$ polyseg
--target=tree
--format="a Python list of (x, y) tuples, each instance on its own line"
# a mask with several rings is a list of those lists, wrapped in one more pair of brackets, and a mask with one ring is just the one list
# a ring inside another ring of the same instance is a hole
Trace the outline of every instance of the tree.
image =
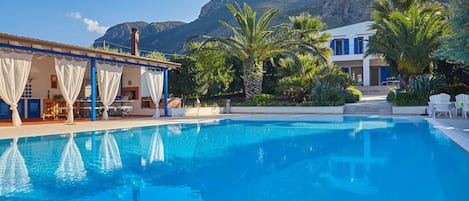
[[(300, 62), (300, 64), (289, 58), (284, 59), (280, 59), (279, 63), (282, 68), (280, 74), (284, 77), (279, 80), (278, 90), (288, 95), (290, 99), (299, 102), (305, 101), (307, 92), (310, 91), (315, 82), (314, 78), (317, 74), (319, 68), (328, 61), (323, 62), (315, 56), (310, 54), (309, 51), (304, 51), (300, 50), (297, 54)], [(317, 44), (316, 51), (325, 56), (330, 55), (332, 51), (329, 47), (318, 45), (321, 44), (326, 44), (329, 40), (330, 34), (326, 33), (320, 33), (325, 24), (321, 22), (321, 17), (313, 17), (307, 13), (303, 13), (298, 16), (293, 16), (289, 17), (291, 28), (303, 32), (300, 36), (300, 40), (304, 41), (311, 44)]]
[(169, 93), (182, 98), (184, 100), (185, 97), (195, 95), (194, 93), (196, 84), (195, 82), (195, 78), (192, 72), (195, 68), (195, 61), (189, 57), (173, 57), (170, 61), (175, 62), (182, 64), (180, 68), (169, 71), (168, 75), (169, 79)]
[[(313, 17), (308, 13), (302, 13), (298, 16), (290, 16), (289, 19), (291, 25), (293, 29), (300, 31), (300, 39), (306, 43), (311, 44), (315, 44), (310, 46), (316, 49), (312, 53), (318, 53), (318, 56), (328, 57), (332, 52), (330, 48), (320, 44), (325, 44), (329, 42), (330, 34), (328, 33), (320, 33), (325, 26), (325, 24), (321, 21), (321, 17), (317, 16), (318, 17)], [(302, 51), (301, 48), (299, 53), (304, 55), (312, 52), (307, 49), (304, 51)]]
[[(195, 61), (195, 67), (194, 72), (196, 84), (196, 89), (197, 95), (219, 95), (227, 91), (231, 82), (233, 81), (234, 72), (231, 65), (227, 65), (228, 54), (224, 52), (209, 49), (216, 49), (221, 44), (217, 43), (209, 43), (205, 45), (208, 49), (195, 52), (192, 56)], [(200, 43), (194, 42), (196, 43), (192, 43), (192, 48), (197, 50), (200, 46)]]
[(157, 60), (164, 61), (168, 61), (168, 60), (162, 53), (155, 51), (151, 52), (150, 54), (146, 55), (145, 56), (145, 57)]
[(300, 37), (310, 31), (300, 31), (292, 29), (291, 26), (284, 24), (270, 27), (271, 20), (278, 14), (279, 10), (270, 8), (266, 10), (258, 19), (257, 12), (253, 11), (249, 5), (244, 3), (243, 9), (237, 2), (235, 5), (229, 4), (227, 6), (233, 16), (238, 27), (233, 26), (224, 21), (219, 22), (229, 29), (233, 35), (229, 38), (224, 37), (202, 36), (205, 40), (201, 44), (200, 49), (204, 49), (209, 42), (218, 42), (221, 44), (220, 49), (236, 57), (242, 61), (243, 66), (244, 91), (246, 100), (252, 99), (254, 95), (262, 93), (263, 73), (263, 64), (264, 60), (271, 59), (275, 56), (280, 55), (293, 58), (298, 60), (295, 54), (298, 50), (308, 51), (325, 58), (318, 50), (317, 44), (312, 44), (300, 40)]
[(369, 39), (367, 54), (384, 56), (384, 59), (401, 74), (401, 83), (407, 88), (407, 80), (411, 74), (420, 74), (429, 69), (432, 62), (431, 53), (437, 49), (442, 37), (448, 32), (449, 24), (446, 19), (448, 15), (440, 4), (432, 3), (428, 3), (424, 1), (414, 1), (414, 3), (406, 8), (408, 10), (400, 11), (393, 11), (385, 18), (378, 18), (371, 28), (376, 30), (376, 36)]
[(467, 13), (469, 10), (469, 1), (465, 0), (452, 0), (449, 7), (451, 15), (449, 20), (452, 25), (452, 33), (443, 39), (442, 44), (437, 53), (438, 58), (445, 60), (449, 63), (454, 64), (458, 66), (462, 69), (469, 75), (469, 16)]

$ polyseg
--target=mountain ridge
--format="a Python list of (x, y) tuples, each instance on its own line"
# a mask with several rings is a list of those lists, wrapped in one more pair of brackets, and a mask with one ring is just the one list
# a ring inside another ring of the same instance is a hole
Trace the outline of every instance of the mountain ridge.
[[(230, 31), (220, 24), (219, 20), (226, 21), (232, 25), (234, 21), (230, 12), (226, 7), (226, 3), (234, 4), (238, 0), (212, 0), (202, 7), (198, 19), (188, 23), (171, 21), (169, 22), (127, 22), (116, 25), (110, 28), (106, 31), (105, 35), (95, 40), (93, 46), (98, 47), (103, 45), (103, 40), (112, 48), (119, 48), (126, 47), (122, 51), (130, 51), (130, 40), (131, 28), (136, 27), (140, 33), (140, 42), (139, 46), (142, 50), (153, 51), (157, 51), (170, 54), (175, 53), (181, 53), (185, 41), (189, 38), (195, 35), (229, 36)], [(371, 20), (371, 11), (370, 6), (373, 0), (244, 0), (260, 15), (267, 8), (276, 8), (280, 9), (279, 15), (272, 20), (272, 25), (288, 22), (288, 16), (293, 16), (298, 15), (303, 12), (307, 12), (314, 16), (321, 16), (323, 21), (328, 29)]]

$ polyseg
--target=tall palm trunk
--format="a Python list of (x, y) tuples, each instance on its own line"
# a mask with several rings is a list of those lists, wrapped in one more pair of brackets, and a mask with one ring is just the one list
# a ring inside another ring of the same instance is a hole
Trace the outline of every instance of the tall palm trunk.
[(261, 64), (254, 64), (250, 63), (252, 64), (245, 64), (244, 71), (243, 69), (244, 83), (244, 87), (245, 99), (248, 100), (252, 100), (253, 97), (258, 94), (262, 93), (263, 74), (262, 69), (263, 69)]

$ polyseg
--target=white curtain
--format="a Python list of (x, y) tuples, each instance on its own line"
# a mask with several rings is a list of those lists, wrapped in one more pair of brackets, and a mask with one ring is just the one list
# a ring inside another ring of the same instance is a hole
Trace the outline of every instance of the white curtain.
[(23, 93), (30, 72), (31, 64), (32, 54), (24, 54), (9, 52), (0, 51), (0, 97), (2, 97), (3, 101), (9, 105), (12, 112), (12, 121), (14, 126), (20, 126), (22, 122), (21, 121), (17, 108), (17, 104), (21, 97)]
[(97, 64), (98, 82), (98, 86), (100, 97), (104, 107), (103, 120), (109, 120), (108, 114), (108, 110), (109, 106), (113, 103), (118, 92), (123, 67), (121, 66), (106, 64)]
[(0, 196), (7, 195), (14, 192), (25, 192), (31, 189), (30, 179), (28, 171), (26, 166), (25, 161), (19, 149), (17, 144), (18, 138), (14, 138), (12, 142), (10, 148), (6, 149), (0, 158)]
[(101, 144), (99, 149), (100, 161), (100, 162), (99, 166), (102, 172), (110, 171), (115, 169), (119, 169), (122, 167), (122, 163), (119, 150), (118, 145), (113, 135), (109, 134), (108, 130), (107, 129), (102, 139)]
[(152, 136), (151, 143), (148, 152), (148, 159), (150, 164), (156, 161), (164, 161), (164, 147), (162, 138), (159, 132), (159, 128), (157, 127), (156, 126), (155, 131)]
[(73, 114), (73, 105), (82, 87), (82, 84), (87, 65), (87, 61), (80, 61), (61, 59), (55, 58), (55, 67), (57, 75), (59, 87), (64, 98), (68, 105), (68, 112), (67, 123), (73, 123), (74, 119)]
[(159, 71), (147, 71), (146, 74), (148, 88), (153, 102), (154, 103), (156, 108), (155, 112), (153, 116), (154, 118), (158, 118), (160, 117), (159, 104), (163, 91), (163, 81), (164, 77), (163, 76), (163, 72)]
[(86, 176), (86, 169), (85, 169), (81, 154), (74, 140), (74, 134), (70, 133), (69, 139), (65, 147), (61, 157), (60, 164), (56, 171), (56, 177), (60, 180), (66, 182), (72, 182), (79, 181), (83, 180)]

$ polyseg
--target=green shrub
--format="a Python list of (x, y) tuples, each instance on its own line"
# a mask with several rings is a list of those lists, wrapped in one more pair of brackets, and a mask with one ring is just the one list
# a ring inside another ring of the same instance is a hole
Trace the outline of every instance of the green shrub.
[(344, 95), (346, 96), (344, 98), (346, 103), (354, 103), (360, 101), (362, 97), (362, 93), (361, 91), (357, 89), (352, 86), (348, 86), (350, 87), (347, 87)]
[(269, 94), (258, 94), (253, 97), (253, 102), (257, 105), (263, 105), (268, 104), (272, 101), (273, 97), (273, 95)]
[(386, 97), (387, 102), (394, 104), (396, 103), (396, 93), (393, 91), (389, 91), (388, 95), (387, 93), (387, 99)]
[(317, 82), (310, 95), (310, 96), (316, 106), (333, 106), (342, 105), (345, 103), (344, 96), (344, 90), (340, 88), (334, 87), (332, 83), (326, 79)]
[(309, 83), (306, 79), (302, 77), (297, 77), (291, 76), (289, 77), (285, 77), (279, 80), (277, 91), (281, 93), (286, 95), (291, 102), (301, 103), (306, 101), (306, 92), (310, 90), (312, 88), (311, 83)]
[(416, 94), (412, 93), (402, 92), (400, 92), (396, 94), (395, 101), (395, 105), (400, 106), (416, 106), (427, 105), (427, 101), (422, 101)]
[(438, 93), (447, 87), (445, 80), (443, 76), (423, 75), (419, 75), (414, 78), (410, 78), (409, 80), (409, 84), (411, 88), (411, 93), (415, 94), (415, 98), (420, 102), (427, 102), (427, 99), (428, 101), (430, 95)]

